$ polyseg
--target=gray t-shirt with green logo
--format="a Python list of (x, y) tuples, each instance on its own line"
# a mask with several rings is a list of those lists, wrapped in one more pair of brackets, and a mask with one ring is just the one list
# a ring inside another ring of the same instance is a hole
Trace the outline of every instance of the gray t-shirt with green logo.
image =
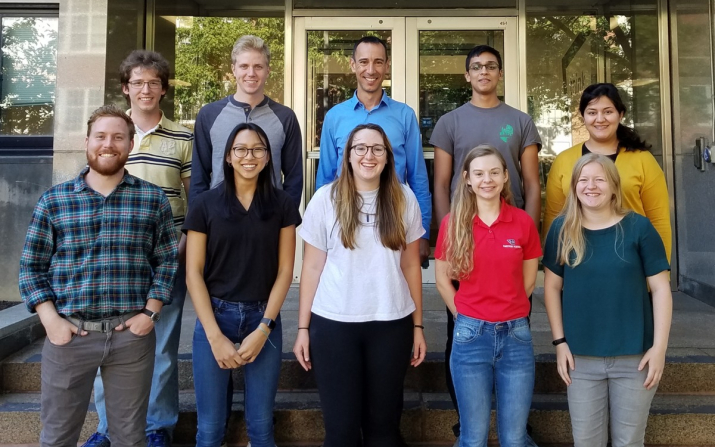
[(537, 130), (530, 116), (502, 102), (494, 108), (479, 108), (468, 102), (462, 106), (442, 116), (437, 123), (429, 143), (447, 152), (453, 157), (453, 175), (451, 185), (451, 193), (453, 194), (458, 182), (463, 161), (469, 151), (480, 144), (488, 144), (496, 148), (505, 157), (511, 181), (511, 186), (516, 206), (523, 209), (525, 204), (520, 159), (525, 148), (535, 143), (541, 151), (541, 140)]

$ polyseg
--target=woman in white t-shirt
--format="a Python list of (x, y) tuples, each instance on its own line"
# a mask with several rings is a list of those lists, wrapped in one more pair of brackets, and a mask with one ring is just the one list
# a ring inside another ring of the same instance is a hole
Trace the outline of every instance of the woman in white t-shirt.
[(399, 429), (403, 403), (403, 384), (408, 365), (417, 366), (423, 361), (426, 351), (422, 322), (422, 293), (419, 240), (424, 232), (418, 203), (410, 189), (398, 182), (392, 149), (384, 130), (376, 124), (357, 125), (348, 138), (338, 179), (318, 190), (307, 207), (299, 234), (306, 243), (300, 286), (299, 329), (293, 352), (306, 371), (313, 367), (320, 396), (326, 434), (323, 447), (404, 446)]

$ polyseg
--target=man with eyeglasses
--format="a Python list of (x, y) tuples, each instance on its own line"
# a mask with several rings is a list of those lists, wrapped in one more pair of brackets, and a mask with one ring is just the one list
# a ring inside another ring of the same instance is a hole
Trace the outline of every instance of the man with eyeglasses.
[(365, 36), (355, 43), (350, 61), (350, 66), (357, 79), (357, 88), (352, 98), (333, 107), (326, 114), (322, 129), (320, 144), (320, 154), (316, 185), (316, 189), (335, 180), (340, 173), (339, 168), (346, 150), (345, 145), (350, 132), (359, 124), (373, 123), (379, 125), (385, 130), (393, 150), (397, 175), (400, 181), (407, 184), (414, 193), (418, 201), (422, 216), (422, 223), (426, 233), (420, 241), (420, 255), (422, 263), (426, 262), (430, 253), (429, 236), (431, 217), (431, 198), (419, 127), (414, 111), (407, 105), (389, 98), (382, 88), (383, 81), (390, 67), (386, 45), (382, 40), (374, 36)]
[[(163, 447), (169, 445), (172, 432), (178, 420), (179, 407), (178, 396), (178, 353), (183, 307), (187, 290), (185, 278), (185, 248), (186, 236), (180, 232), (187, 210), (184, 198), (189, 191), (191, 171), (193, 136), (190, 130), (166, 118), (159, 106), (169, 87), (170, 66), (167, 60), (158, 53), (144, 50), (135, 50), (120, 65), (120, 79), (123, 93), (131, 108), (127, 113), (131, 117), (135, 127), (134, 144), (126, 165), (127, 170), (133, 175), (161, 187), (168, 199), (172, 210), (174, 228), (179, 239), (179, 265), (172, 291), (172, 304), (162, 310), (160, 319), (155, 322), (156, 340), (155, 359), (145, 433), (148, 447)], [(99, 422), (97, 430), (82, 447), (109, 447), (111, 443), (108, 431), (103, 382), (98, 373), (94, 387), (95, 401)]]
[(199, 194), (215, 187), (223, 181), (223, 155), (229, 134), (238, 123), (251, 122), (261, 127), (268, 136), (274, 170), (274, 184), (288, 193), (297, 207), (300, 205), (303, 189), (302, 138), (295, 113), (289, 108), (278, 103), (264, 94), (265, 86), (270, 73), (270, 51), (264, 40), (256, 36), (246, 35), (238, 39), (234, 45), (231, 55), (231, 68), (236, 81), (236, 93), (202, 107), (196, 118), (195, 134), (196, 138), (193, 162), (190, 201)]
[[(435, 148), (434, 170), (434, 207), (437, 221), (441, 222), (450, 210), (451, 199), (458, 182), (463, 161), (469, 151), (480, 144), (488, 144), (500, 151), (507, 163), (512, 192), (516, 206), (523, 209), (532, 217), (538, 228), (541, 212), (541, 188), (540, 184), (538, 154), (541, 148), (541, 139), (531, 117), (501, 101), (497, 93), (498, 86), (503, 77), (502, 59), (499, 51), (487, 45), (477, 45), (468, 53), (465, 63), (465, 79), (470, 85), (472, 94), (471, 101), (440, 117), (429, 141)], [(445, 364), (448, 389), (455, 407), (458, 411), (449, 365), (454, 329), (454, 316), (448, 311), (448, 336), (445, 354)], [(458, 422), (452, 429), (459, 438), (460, 426)], [(527, 434), (527, 446), (535, 445)]]

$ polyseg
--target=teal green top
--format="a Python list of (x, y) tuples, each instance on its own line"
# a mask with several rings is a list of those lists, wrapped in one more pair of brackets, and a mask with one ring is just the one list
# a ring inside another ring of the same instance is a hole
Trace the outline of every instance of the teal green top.
[(584, 229), (586, 248), (584, 260), (574, 268), (557, 263), (558, 236), (563, 224), (563, 216), (558, 217), (549, 230), (545, 244), (543, 266), (563, 278), (562, 315), (565, 336), (572, 354), (586, 356), (608, 357), (641, 354), (653, 346), (653, 314), (652, 301), (648, 291), (646, 278), (669, 269), (663, 242), (653, 226), (647, 218), (632, 212), (622, 219), (620, 223), (608, 228), (597, 230)]

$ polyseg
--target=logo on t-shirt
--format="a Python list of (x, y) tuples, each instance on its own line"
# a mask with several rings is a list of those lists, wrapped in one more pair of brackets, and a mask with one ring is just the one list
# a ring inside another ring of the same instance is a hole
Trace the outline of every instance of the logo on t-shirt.
[(500, 139), (505, 142), (507, 142), (509, 138), (513, 136), (514, 132), (513, 126), (509, 125), (505, 125), (507, 126), (501, 128), (500, 135)]
[(514, 239), (508, 239), (506, 240), (508, 244), (503, 245), (503, 248), (511, 248), (518, 249), (522, 247), (518, 245), (516, 245), (516, 240)]

